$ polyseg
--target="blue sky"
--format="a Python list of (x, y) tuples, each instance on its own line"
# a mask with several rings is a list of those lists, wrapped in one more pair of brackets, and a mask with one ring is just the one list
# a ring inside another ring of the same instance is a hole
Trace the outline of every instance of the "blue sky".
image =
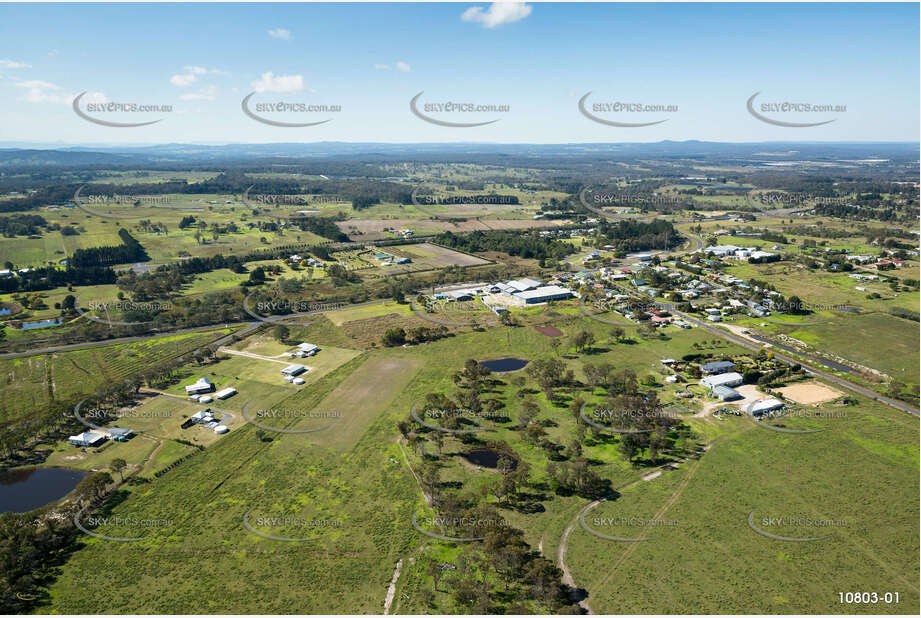
[[(381, 142), (636, 142), (695, 139), (719, 141), (917, 141), (919, 137), (919, 4), (604, 4), (500, 3), (368, 4), (56, 4), (0, 4), (0, 92), (3, 98), (0, 140), (79, 143), (376, 141)], [(127, 128), (101, 126), (78, 117), (70, 107), (75, 94), (88, 91), (83, 101), (173, 106), (171, 112), (101, 113), (92, 116), (121, 123), (162, 119), (155, 125)], [(340, 105), (338, 112), (257, 112), (261, 117), (284, 122), (332, 121), (318, 126), (291, 128), (263, 124), (243, 114), (240, 100), (253, 91), (249, 110), (269, 102)], [(508, 106), (508, 111), (447, 113), (424, 105), (445, 102)], [(782, 127), (756, 119), (746, 109), (747, 98), (760, 91), (754, 106), (773, 120), (834, 123), (805, 128)], [(783, 102), (843, 105), (847, 110), (798, 113), (759, 107)], [(417, 109), (439, 121), (471, 123), (499, 120), (486, 126), (455, 128), (427, 122), (410, 113), (410, 98), (422, 91)], [(579, 99), (590, 91), (586, 106), (598, 118), (618, 122), (667, 122), (645, 127), (617, 127), (595, 122), (578, 112)], [(594, 105), (618, 102), (677, 107), (677, 111), (624, 112)]]

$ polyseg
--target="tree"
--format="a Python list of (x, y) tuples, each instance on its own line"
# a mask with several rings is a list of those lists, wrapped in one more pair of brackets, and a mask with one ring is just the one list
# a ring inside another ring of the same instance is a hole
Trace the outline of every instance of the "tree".
[(287, 340), (290, 334), (290, 330), (287, 326), (282, 324), (279, 324), (273, 327), (273, 335), (276, 340), (283, 343)]
[(115, 458), (110, 462), (110, 467), (113, 471), (118, 473), (121, 481), (123, 481), (123, 470), (126, 468), (127, 464), (125, 460), (121, 458)]
[(382, 341), (383, 345), (387, 347), (393, 347), (403, 345), (406, 341), (406, 333), (404, 329), (400, 328), (390, 328), (383, 334)]
[(624, 339), (625, 335), (625, 331), (621, 326), (616, 326), (611, 329), (611, 336), (613, 341), (619, 343)]
[(259, 285), (265, 283), (266, 278), (264, 269), (262, 267), (258, 267), (251, 271), (249, 279), (250, 283), (255, 285)]
[(572, 337), (572, 344), (577, 350), (581, 352), (592, 345), (595, 341), (594, 335), (588, 331), (583, 330)]

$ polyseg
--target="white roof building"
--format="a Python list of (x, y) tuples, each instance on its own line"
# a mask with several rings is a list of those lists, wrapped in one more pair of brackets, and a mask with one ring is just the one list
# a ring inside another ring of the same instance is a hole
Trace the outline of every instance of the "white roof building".
[(526, 278), (524, 279), (508, 281), (506, 285), (510, 287), (513, 291), (522, 292), (534, 289), (542, 285), (542, 281)]
[(750, 403), (742, 407), (743, 411), (754, 416), (759, 416), (769, 412), (783, 408), (785, 404), (781, 401), (777, 399), (766, 399)]
[(306, 367), (303, 365), (297, 364), (293, 364), (288, 366), (281, 370), (281, 374), (285, 376), (295, 376), (300, 374), (306, 371)]
[(187, 395), (198, 394), (207, 392), (211, 392), (214, 388), (209, 379), (204, 377), (198, 379), (198, 381), (191, 385), (186, 386), (185, 388)]
[(228, 387), (217, 392), (214, 396), (218, 399), (225, 399), (237, 393), (236, 388)]
[(310, 343), (305, 342), (299, 344), (298, 347), (299, 350), (306, 353), (307, 352), (315, 351), (319, 350), (318, 346)]
[(701, 379), (700, 384), (708, 389), (712, 389), (717, 386), (735, 386), (743, 383), (743, 376), (736, 372), (732, 372), (711, 376)]

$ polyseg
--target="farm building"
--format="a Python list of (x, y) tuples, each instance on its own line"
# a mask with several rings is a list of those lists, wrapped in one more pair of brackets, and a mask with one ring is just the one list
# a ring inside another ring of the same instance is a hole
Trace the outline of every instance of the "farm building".
[(108, 437), (115, 441), (121, 442), (126, 441), (134, 436), (134, 431), (130, 429), (117, 427), (112, 427), (107, 429)]
[(219, 424), (213, 428), (213, 431), (217, 434), (224, 434), (228, 433), (229, 429), (224, 425)]
[(203, 377), (198, 379), (198, 381), (191, 385), (185, 387), (187, 395), (193, 395), (210, 392), (214, 391), (214, 387), (208, 378)]
[(312, 355), (319, 351), (319, 347), (317, 345), (305, 342), (298, 344), (298, 351), (308, 355)]
[(706, 388), (713, 389), (717, 386), (726, 386), (730, 387), (739, 385), (743, 383), (743, 378), (741, 374), (734, 372), (724, 374), (710, 376), (701, 380), (700, 384)]
[(730, 361), (716, 361), (714, 362), (706, 363), (701, 366), (701, 371), (706, 374), (710, 375), (724, 373), (731, 371), (735, 368), (735, 364)]
[(193, 423), (200, 424), (206, 424), (214, 421), (213, 416), (209, 410), (203, 410), (195, 413), (191, 415), (190, 419)]
[(411, 258), (405, 257), (401, 257), (395, 260), (396, 265), (397, 264), (407, 264), (412, 262)]
[(566, 299), (573, 297), (572, 291), (559, 286), (543, 286), (535, 289), (518, 292), (512, 295), (522, 300), (527, 304), (533, 304), (545, 302), (553, 300)]
[(224, 389), (215, 393), (215, 398), (222, 400), (234, 395), (238, 392), (233, 387), (228, 387)]
[(303, 385), (305, 382), (305, 380), (301, 378), (292, 378), (292, 383), (296, 385)]
[(465, 290), (457, 290), (455, 291), (447, 292), (447, 296), (450, 300), (457, 301), (466, 301), (473, 300), (473, 297), (469, 291)]
[(716, 397), (723, 401), (729, 401), (742, 398), (742, 395), (738, 391), (728, 386), (718, 385), (713, 387), (710, 392), (711, 396)]
[(69, 443), (75, 446), (86, 447), (90, 447), (98, 445), (106, 439), (104, 435), (91, 432), (85, 432), (69, 437)]
[(781, 409), (784, 407), (784, 403), (777, 399), (766, 399), (755, 402), (743, 406), (743, 411), (752, 415), (753, 416), (760, 416), (766, 413)]
[(307, 368), (303, 365), (297, 364), (293, 364), (288, 366), (281, 370), (281, 374), (285, 376), (293, 377), (305, 372)]
[(524, 279), (508, 281), (505, 285), (510, 288), (509, 293), (513, 294), (517, 292), (523, 292), (537, 288), (542, 285), (542, 281), (526, 278)]

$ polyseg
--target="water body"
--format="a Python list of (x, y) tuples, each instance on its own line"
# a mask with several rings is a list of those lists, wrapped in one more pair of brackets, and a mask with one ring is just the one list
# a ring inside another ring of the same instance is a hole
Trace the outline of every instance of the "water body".
[(7, 308), (0, 308), (0, 316), (7, 315), (11, 314), (11, 309)]
[(26, 469), (0, 470), (0, 512), (28, 512), (60, 499), (70, 493), (87, 474), (83, 471), (60, 468), (31, 468)]
[(517, 461), (513, 458), (499, 451), (488, 449), (481, 449), (464, 454), (465, 458), (472, 463), (479, 466), (492, 469), (498, 468), (500, 457), (506, 457), (512, 460), (512, 468), (517, 467)]
[(27, 322), (23, 323), (21, 328), (24, 330), (42, 328), (50, 326), (55, 326), (61, 324), (62, 320), (59, 318), (54, 318), (36, 322)]
[(519, 370), (527, 365), (528, 361), (511, 357), (485, 361), (479, 363), (494, 372), (509, 372)]

